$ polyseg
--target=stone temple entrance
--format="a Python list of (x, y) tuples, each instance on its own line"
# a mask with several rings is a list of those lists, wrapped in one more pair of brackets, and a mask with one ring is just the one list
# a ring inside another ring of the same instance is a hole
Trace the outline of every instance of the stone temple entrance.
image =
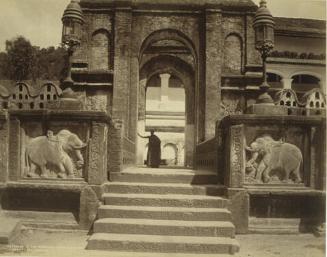
[[(41, 218), (32, 222), (35, 227), (47, 226), (52, 228), (64, 225), (94, 232), (88, 241), (87, 249), (104, 249), (114, 251), (142, 251), (166, 253), (233, 253), (240, 249), (234, 234), (250, 233), (254, 223), (279, 224), (281, 218), (298, 219), (303, 230), (311, 231), (325, 222), (326, 140), (326, 98), (318, 87), (304, 94), (293, 90), (308, 79), (295, 72), (283, 77), (285, 84), (291, 76), (295, 84), (280, 90), (273, 88), (268, 92), (275, 100), (274, 104), (258, 104), (263, 66), (259, 52), (255, 50), (256, 37), (252, 27), (258, 7), (250, 0), (176, 0), (172, 1), (164, 0), (80, 0), (73, 0), (64, 13), (74, 20), (81, 14), (77, 29), (82, 25), (81, 41), (71, 57), (71, 73), (73, 82), (61, 84), (47, 81), (33, 85), (23, 82), (0, 87), (0, 207), (15, 216), (19, 212)], [(162, 141), (162, 157), (169, 165), (186, 167), (178, 169), (154, 169), (135, 167), (144, 163), (146, 144), (136, 134), (147, 135), (153, 127)], [(296, 66), (300, 67), (310, 59), (270, 59), (272, 64)], [(294, 22), (286, 22), (276, 34), (284, 36)], [(316, 37), (316, 29), (302, 29), (300, 36)], [(67, 21), (64, 32), (75, 32)], [(47, 225), (43, 213), (50, 213)], [(295, 36), (300, 31), (297, 27), (290, 35)], [(310, 60), (312, 66), (318, 66), (317, 60)], [(259, 9), (259, 13), (267, 14), (267, 10)], [(289, 57), (295, 55), (281, 49)], [(66, 216), (71, 220), (75, 223), (67, 223)], [(24, 224), (32, 221), (22, 218)]]
[[(173, 31), (156, 31), (144, 41), (143, 49), (141, 52), (139, 92), (138, 131), (141, 135), (148, 134), (153, 129), (161, 140), (161, 166), (186, 167), (193, 167), (193, 158), (195, 146), (194, 131), (194, 127), (195, 119), (194, 115), (195, 97), (195, 64), (194, 57), (191, 50), (187, 44), (182, 41), (180, 35)], [(147, 153), (147, 140), (139, 138), (137, 148), (137, 164), (141, 165), (145, 164)]]

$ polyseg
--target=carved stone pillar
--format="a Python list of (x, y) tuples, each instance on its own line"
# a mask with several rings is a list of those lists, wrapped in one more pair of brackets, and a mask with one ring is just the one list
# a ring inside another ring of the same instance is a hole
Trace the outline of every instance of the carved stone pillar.
[(108, 128), (106, 124), (94, 122), (92, 124), (92, 138), (90, 139), (89, 150), (89, 160), (88, 169), (87, 180), (90, 185), (100, 185), (107, 181), (107, 148)]
[(226, 147), (228, 155), (226, 166), (227, 167), (226, 172), (225, 181), (225, 185), (230, 188), (241, 188), (244, 182), (245, 168), (244, 131), (243, 125), (236, 125), (229, 128), (229, 133)]

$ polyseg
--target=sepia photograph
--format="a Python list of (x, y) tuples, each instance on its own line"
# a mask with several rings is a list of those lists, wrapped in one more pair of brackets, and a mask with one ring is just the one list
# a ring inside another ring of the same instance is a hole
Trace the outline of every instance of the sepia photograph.
[(326, 257), (326, 0), (0, 0), (0, 256), (66, 257)]

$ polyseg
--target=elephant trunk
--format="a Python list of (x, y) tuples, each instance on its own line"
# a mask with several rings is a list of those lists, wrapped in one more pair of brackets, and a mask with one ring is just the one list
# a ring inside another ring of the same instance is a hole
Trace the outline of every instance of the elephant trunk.
[(245, 146), (245, 149), (250, 152), (255, 152), (255, 150), (248, 146)]
[(83, 166), (84, 164), (84, 159), (82, 155), (80, 150), (75, 150), (75, 153), (78, 160), (77, 161), (77, 165), (79, 166)]

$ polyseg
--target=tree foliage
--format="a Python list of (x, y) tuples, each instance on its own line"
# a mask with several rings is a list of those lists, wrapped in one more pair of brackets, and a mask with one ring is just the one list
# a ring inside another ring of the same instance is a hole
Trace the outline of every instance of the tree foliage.
[(64, 48), (60, 47), (55, 48), (55, 47), (42, 48), (32, 45), (28, 40), (21, 36), (6, 41), (6, 51), (0, 53), (0, 80), (6, 79), (19, 81), (22, 80), (35, 80), (39, 79), (44, 80), (59, 80), (64, 76), (64, 72), (66, 65), (66, 52)]
[(9, 79), (22, 80), (28, 79), (32, 67), (33, 61), (33, 48), (30, 42), (23, 37), (19, 36), (14, 40), (6, 40), (6, 48), (8, 63), (8, 69), (7, 74), (8, 72)]

